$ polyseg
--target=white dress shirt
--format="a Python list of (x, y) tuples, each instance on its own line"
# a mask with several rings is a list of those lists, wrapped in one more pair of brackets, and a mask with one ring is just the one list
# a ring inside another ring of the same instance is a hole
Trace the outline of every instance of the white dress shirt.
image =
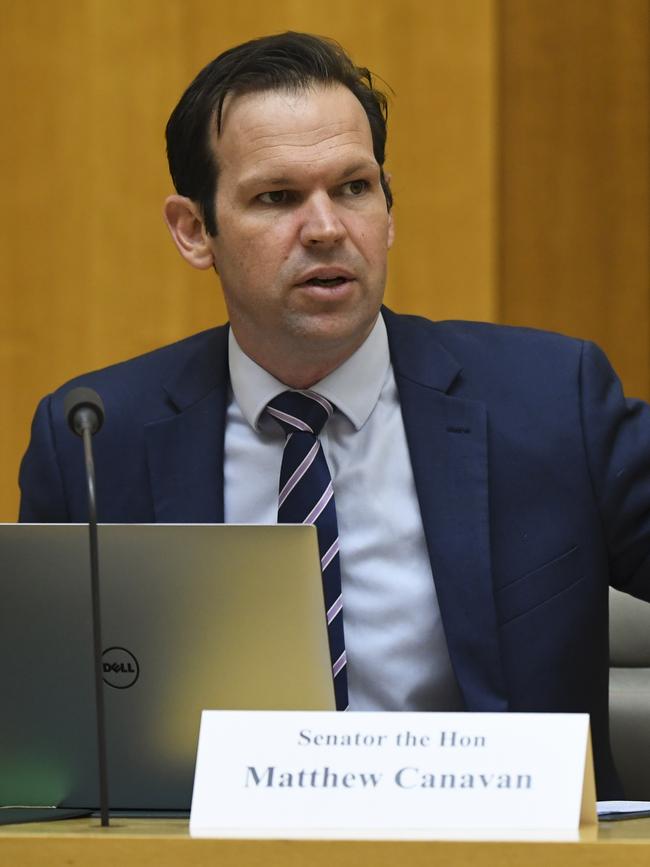
[[(333, 480), (340, 541), (340, 559), (350, 710), (455, 710), (464, 707), (450, 662), (429, 560), (384, 323), (381, 316), (363, 345), (341, 366), (311, 388), (331, 401), (337, 410), (319, 435)], [(279, 425), (264, 412), (267, 402), (288, 388), (244, 354), (230, 329), (229, 360), (232, 389), (226, 419), (224, 475), (225, 519), (227, 523), (277, 523), (278, 486), (285, 436)]]

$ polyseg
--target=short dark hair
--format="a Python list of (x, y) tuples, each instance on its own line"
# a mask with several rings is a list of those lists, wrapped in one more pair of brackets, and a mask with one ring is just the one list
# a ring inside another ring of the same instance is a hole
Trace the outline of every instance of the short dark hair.
[(238, 95), (271, 90), (299, 90), (319, 83), (344, 85), (357, 97), (367, 115), (372, 136), (374, 156), (380, 167), (381, 182), (389, 211), (392, 206), (392, 194), (384, 174), (387, 109), (386, 95), (375, 88), (370, 70), (355, 66), (339, 44), (333, 40), (304, 33), (287, 32), (252, 40), (227, 50), (202, 69), (184, 93), (171, 115), (166, 128), (167, 152), (170, 171), (177, 192), (198, 203), (207, 231), (212, 235), (217, 235), (217, 228), (214, 201), (219, 170), (211, 146), (211, 130), (220, 133), (224, 100), (228, 94)]

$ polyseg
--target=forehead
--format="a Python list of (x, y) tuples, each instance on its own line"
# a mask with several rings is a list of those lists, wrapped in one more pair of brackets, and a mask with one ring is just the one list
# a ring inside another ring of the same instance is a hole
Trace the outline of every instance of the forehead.
[(230, 172), (245, 173), (253, 170), (272, 171), (282, 167), (318, 165), (337, 160), (354, 158), (374, 161), (371, 130), (364, 109), (352, 92), (340, 84), (317, 86), (295, 91), (278, 90), (252, 93), (234, 97), (224, 103), (221, 132), (213, 141), (221, 174)]

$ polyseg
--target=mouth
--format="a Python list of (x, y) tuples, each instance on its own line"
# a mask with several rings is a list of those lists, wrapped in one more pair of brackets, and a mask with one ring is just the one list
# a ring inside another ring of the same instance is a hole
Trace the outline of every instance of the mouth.
[(300, 279), (296, 285), (300, 287), (311, 287), (322, 288), (332, 290), (342, 286), (351, 282), (355, 279), (351, 273), (345, 270), (331, 267), (329, 268), (320, 268), (307, 273)]
[(333, 288), (339, 286), (348, 281), (348, 278), (340, 276), (339, 277), (325, 278), (314, 277), (305, 281), (300, 285), (308, 285), (322, 287)]

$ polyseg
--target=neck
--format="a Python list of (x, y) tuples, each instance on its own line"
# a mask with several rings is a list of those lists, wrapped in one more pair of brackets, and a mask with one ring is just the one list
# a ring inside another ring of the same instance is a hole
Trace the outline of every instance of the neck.
[(260, 345), (250, 346), (245, 340), (241, 340), (235, 331), (235, 336), (243, 352), (257, 364), (289, 388), (302, 390), (307, 389), (323, 379), (347, 361), (362, 344), (368, 335), (364, 335), (362, 340), (340, 348), (338, 352), (333, 351), (331, 347), (319, 357), (316, 347), (310, 347), (309, 353), (305, 354), (297, 351), (284, 353), (279, 359), (274, 351), (264, 352)]
[(352, 352), (322, 365), (315, 365), (314, 360), (310, 358), (310, 366), (300, 366), (295, 361), (290, 365), (282, 365), (264, 364), (259, 359), (252, 358), (261, 366), (277, 379), (290, 388), (303, 390), (309, 388), (326, 377), (349, 358)]

